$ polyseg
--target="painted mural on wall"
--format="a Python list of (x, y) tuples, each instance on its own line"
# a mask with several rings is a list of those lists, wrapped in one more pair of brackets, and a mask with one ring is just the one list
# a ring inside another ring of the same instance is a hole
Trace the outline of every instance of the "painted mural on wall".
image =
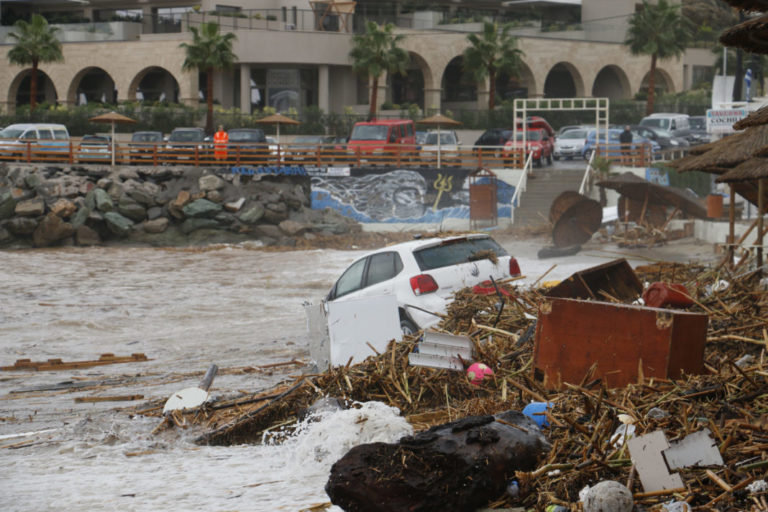
[[(412, 169), (370, 168), (306, 168), (311, 178), (312, 209), (332, 208), (362, 223), (438, 223), (446, 219), (469, 219), (469, 176), (472, 170), (463, 168), (434, 168)], [(498, 180), (497, 187), (498, 217), (511, 216), (510, 203), (515, 187)]]

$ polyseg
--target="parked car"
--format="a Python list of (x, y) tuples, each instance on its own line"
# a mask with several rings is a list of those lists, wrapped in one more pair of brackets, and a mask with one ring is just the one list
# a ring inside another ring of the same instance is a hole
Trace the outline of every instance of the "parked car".
[[(460, 163), (459, 147), (460, 143), (458, 136), (454, 130), (440, 130), (439, 137), (440, 147), (439, 147), (441, 163), (449, 162), (453, 164)], [(430, 130), (426, 135), (423, 143), (420, 148), (422, 159), (432, 161), (437, 159), (438, 147), (438, 130)]]
[(637, 134), (644, 138), (657, 142), (662, 150), (673, 149), (678, 149), (685, 148), (690, 146), (689, 142), (686, 138), (674, 136), (672, 133), (660, 128), (653, 128), (648, 126), (636, 125), (631, 125), (630, 128), (632, 132)]
[[(622, 149), (619, 136), (623, 131), (623, 129), (611, 128), (608, 131), (608, 136), (606, 152), (601, 154), (601, 156), (612, 158), (620, 158), (622, 155)], [(593, 129), (588, 132), (582, 152), (582, 155), (585, 160), (589, 160), (594, 152), (597, 139), (596, 131)], [(644, 138), (633, 132), (632, 146), (631, 150), (638, 150), (640, 145), (646, 144), (650, 146), (652, 155), (660, 150), (660, 146), (657, 142)], [(605, 139), (605, 134), (601, 131), (600, 140), (600, 144), (606, 144)]]
[[(554, 130), (551, 126), (546, 119), (540, 116), (529, 116), (526, 120), (526, 127), (528, 130), (535, 129), (541, 129), (545, 131), (549, 138), (553, 138), (557, 135)], [(517, 129), (522, 130), (522, 123), (518, 123)]]
[(208, 149), (209, 145), (204, 143), (209, 142), (210, 138), (207, 138), (203, 129), (194, 127), (174, 128), (166, 140), (166, 158), (170, 160), (188, 160), (194, 158), (195, 152), (198, 151)]
[(306, 160), (313, 161), (317, 159), (318, 152), (322, 150), (330, 151), (333, 146), (334, 136), (318, 135), (305, 135), (303, 136), (298, 136), (289, 144), (285, 146), (284, 154), (287, 161), (294, 162), (302, 162)]
[(690, 141), (691, 137), (689, 118), (688, 114), (664, 113), (655, 113), (642, 119), (640, 125), (652, 128), (659, 128), (670, 132), (673, 136), (685, 138)]
[(559, 128), (555, 134), (558, 139), (562, 136), (562, 134), (568, 131), (576, 129), (588, 129), (595, 126), (594, 124), (590, 125), (580, 124), (582, 125), (565, 125)]
[(153, 159), (154, 154), (160, 149), (162, 149), (163, 137), (162, 132), (158, 131), (138, 131), (133, 133), (129, 145), (129, 151), (131, 160), (144, 160)]
[(355, 123), (347, 144), (347, 152), (355, 157), (362, 155), (366, 157), (378, 155), (382, 157), (387, 156), (393, 156), (398, 152), (407, 156), (416, 156), (415, 124), (411, 119), (381, 119)]
[(227, 156), (229, 160), (236, 161), (255, 161), (255, 163), (265, 163), (270, 151), (265, 134), (262, 129), (246, 128), (235, 128), (228, 131), (228, 137)]
[(70, 138), (67, 128), (61, 124), (39, 123), (19, 123), (9, 125), (0, 132), (0, 154), (6, 153), (2, 156), (24, 156), (28, 149), (34, 154), (41, 154), (45, 157), (57, 152), (68, 155), (70, 142)]
[(691, 134), (691, 144), (701, 144), (711, 142), (711, 136), (707, 131), (706, 116), (689, 116), (689, 122)]
[(554, 144), (553, 157), (556, 161), (561, 158), (570, 159), (574, 157), (580, 157), (589, 129), (577, 127), (566, 130), (558, 136)]
[(523, 143), (523, 139), (525, 136), (525, 141), (526, 157), (531, 152), (533, 161), (536, 166), (541, 167), (545, 159), (548, 165), (552, 164), (554, 148), (554, 143), (553, 138), (543, 128), (533, 128), (525, 131), (525, 133), (521, 130), (517, 132), (515, 141), (508, 140), (504, 147), (505, 153), (505, 158), (508, 158), (513, 149), (520, 148)]
[(81, 163), (98, 161), (102, 162), (111, 161), (111, 142), (110, 137), (94, 135), (84, 135), (77, 149), (76, 158)]
[(455, 292), (466, 287), (479, 284), (492, 278), (498, 280), (520, 275), (518, 261), (487, 234), (473, 234), (447, 238), (434, 238), (417, 240), (396, 244), (370, 253), (358, 259), (347, 268), (335, 283), (326, 298), (328, 302), (348, 301), (364, 297), (394, 294), (397, 298), (401, 328), (404, 333), (409, 334), (436, 324), (441, 318), (427, 312), (444, 313)]

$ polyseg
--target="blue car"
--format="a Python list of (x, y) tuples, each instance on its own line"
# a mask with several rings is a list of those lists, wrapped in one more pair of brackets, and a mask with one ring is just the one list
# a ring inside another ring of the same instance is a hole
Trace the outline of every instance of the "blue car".
[[(620, 158), (622, 154), (619, 139), (622, 129), (608, 129), (607, 150), (601, 151), (601, 156), (612, 158)], [(585, 160), (590, 160), (596, 144), (596, 130), (593, 129), (588, 132), (581, 154)], [(646, 144), (650, 145), (652, 154), (656, 154), (660, 149), (660, 145), (656, 142), (645, 138), (632, 131), (633, 138), (631, 143), (639, 145)], [(601, 130), (600, 139), (600, 144), (606, 144), (605, 134)], [(636, 149), (639, 147), (634, 145), (632, 149)]]

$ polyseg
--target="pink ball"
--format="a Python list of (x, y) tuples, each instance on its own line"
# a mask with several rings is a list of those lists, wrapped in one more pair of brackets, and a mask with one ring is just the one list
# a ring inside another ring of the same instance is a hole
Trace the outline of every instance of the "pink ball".
[(469, 379), (471, 384), (476, 385), (481, 384), (484, 378), (488, 376), (489, 377), (493, 375), (492, 369), (483, 363), (473, 363), (467, 370), (467, 376)]

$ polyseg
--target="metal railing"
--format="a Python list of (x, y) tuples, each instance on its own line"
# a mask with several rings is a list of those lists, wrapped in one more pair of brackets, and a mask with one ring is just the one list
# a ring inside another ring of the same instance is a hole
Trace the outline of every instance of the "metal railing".
[(594, 151), (590, 156), (589, 160), (588, 160), (584, 174), (578, 191), (580, 195), (584, 195), (586, 191), (586, 187), (593, 170), (592, 166), (595, 156)]
[(527, 189), (527, 180), (528, 174), (532, 172), (533, 153), (531, 151), (527, 157), (520, 177), (515, 187), (515, 190), (510, 202), (511, 209), (510, 222), (514, 224), (514, 213), (520, 201), (521, 193)]
[[(315, 167), (385, 166), (404, 167), (412, 166), (427, 167), (437, 167), (437, 151), (414, 145), (394, 144), (376, 148), (338, 144), (321, 144), (309, 145), (305, 143), (257, 144), (229, 143), (224, 149), (208, 142), (174, 143), (162, 142), (121, 143), (97, 145), (91, 144), (82, 144), (77, 140), (58, 142), (54, 145), (29, 141), (22, 143), (0, 140), (0, 161), (16, 161), (29, 163), (110, 164), (114, 155), (115, 165), (134, 165), (239, 166), (266, 167), (296, 166)], [(531, 157), (525, 160), (522, 150), (511, 149), (498, 146), (488, 147), (460, 146), (441, 150), (441, 167), (489, 168), (521, 168), (524, 164), (530, 167)]]

